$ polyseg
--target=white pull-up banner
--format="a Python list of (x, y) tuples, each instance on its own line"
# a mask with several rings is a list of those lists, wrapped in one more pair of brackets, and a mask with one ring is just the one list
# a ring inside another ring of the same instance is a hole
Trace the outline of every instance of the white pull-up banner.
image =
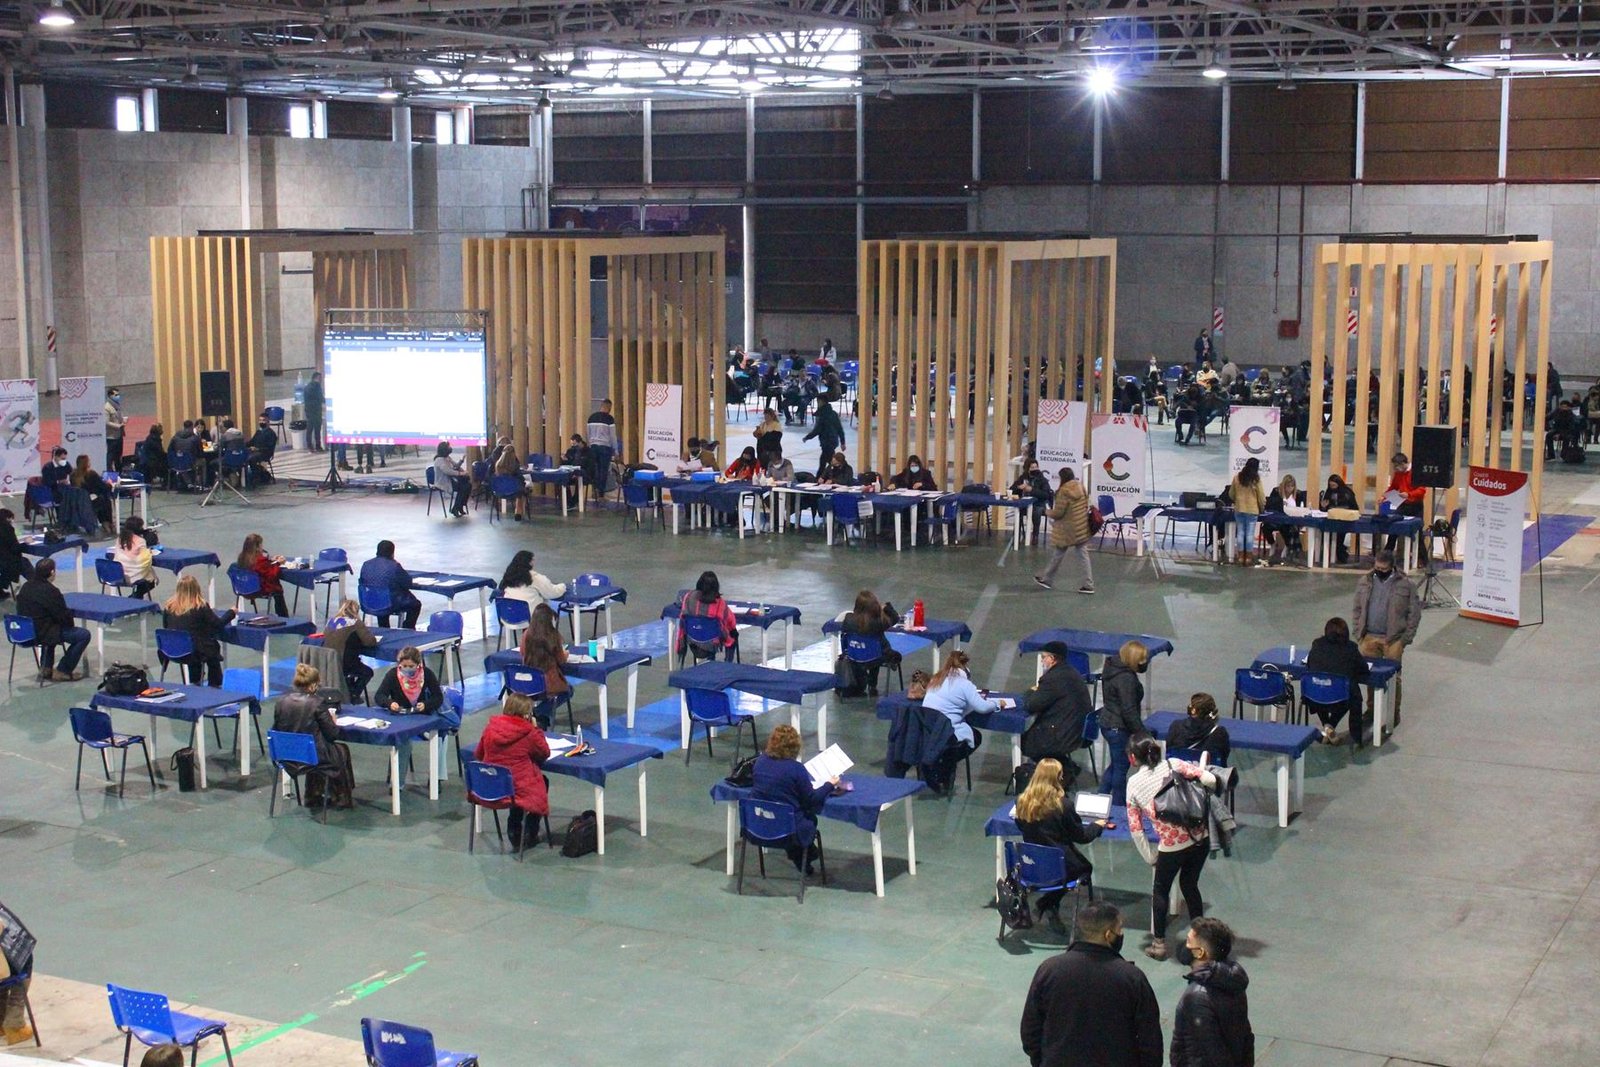
[(643, 435), (643, 461), (664, 468), (665, 464), (674, 464), (683, 456), (681, 385), (650, 383), (646, 388)]
[(1088, 411), (1087, 402), (1050, 399), (1039, 399), (1037, 406), (1035, 425), (1036, 458), (1042, 472), (1053, 487), (1059, 488), (1059, 470), (1065, 466), (1080, 472), (1084, 458), (1083, 453)]
[(1149, 494), (1148, 480), (1150, 468), (1148, 423), (1142, 415), (1128, 414), (1095, 414), (1091, 421), (1091, 453), (1093, 462), (1090, 468), (1091, 491), (1096, 497), (1105, 494), (1115, 497), (1118, 514), (1127, 514)]
[(1512, 626), (1520, 625), (1520, 595), (1522, 576), (1523, 533), (1529, 493), (1529, 481), (1527, 473), (1473, 466), (1469, 468), (1466, 507), (1461, 528), (1464, 534), (1461, 616)]
[(38, 384), (36, 379), (0, 380), (0, 438), (4, 439), (0, 452), (0, 495), (19, 494), (24, 492), (28, 478), (40, 473)]
[(1260, 468), (1259, 473), (1264, 486), (1275, 485), (1278, 480), (1280, 433), (1280, 410), (1276, 407), (1236, 406), (1230, 408), (1230, 427), (1229, 476), (1237, 474), (1249, 458), (1259, 459)]

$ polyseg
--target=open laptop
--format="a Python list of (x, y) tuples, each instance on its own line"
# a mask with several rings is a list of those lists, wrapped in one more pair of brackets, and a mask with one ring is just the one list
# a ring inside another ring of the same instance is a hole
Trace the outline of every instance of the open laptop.
[(1108, 820), (1111, 814), (1112, 794), (1081, 792), (1076, 795), (1075, 807), (1076, 812), (1081, 819), (1090, 821), (1099, 820)]

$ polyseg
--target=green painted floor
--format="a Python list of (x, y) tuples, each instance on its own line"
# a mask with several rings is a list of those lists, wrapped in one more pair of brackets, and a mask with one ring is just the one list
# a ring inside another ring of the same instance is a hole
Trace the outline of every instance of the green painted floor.
[[(608, 855), (570, 861), (542, 848), (520, 864), (488, 848), (466, 854), (466, 807), (453, 777), (437, 803), (410, 789), (401, 819), (389, 816), (381, 753), (356, 748), (359, 808), (319, 826), (298, 812), (267, 821), (267, 773), (240, 789), (230, 760), (214, 759), (210, 793), (156, 795), (131, 775), (125, 800), (87, 776), (76, 794), (66, 707), (89, 698), (89, 682), (41, 689), (19, 679), (0, 708), (0, 894), (39, 934), (39, 971), (67, 979), (158, 989), (192, 1003), (350, 1039), (366, 1013), (429, 1025), (444, 1046), (480, 1051), (486, 1064), (1021, 1063), (1016, 1022), (1032, 971), (1062, 944), (1048, 935), (995, 943), (992, 843), (981, 834), (1010, 766), (1004, 743), (983, 748), (974, 794), (916, 803), (918, 875), (907, 874), (902, 817), (885, 817), (887, 898), (874, 898), (868, 837), (844, 824), (825, 824), (833, 883), (796, 904), (787, 877), (738, 898), (723, 873), (723, 815), (706, 793), (727, 762), (669, 755), (650, 769), (650, 837), (637, 836), (631, 773), (609, 795)], [(1600, 1060), (1600, 1034), (1583, 1004), (1600, 959), (1600, 839), (1592, 755), (1593, 539), (1580, 534), (1544, 567), (1545, 626), (1513, 632), (1430, 611), (1407, 661), (1403, 728), (1382, 750), (1314, 749), (1308, 757), (1305, 813), (1287, 830), (1276, 829), (1272, 766), (1244, 758), (1236, 855), (1208, 864), (1202, 884), (1210, 908), (1239, 932), (1263, 1064), (1350, 1067), (1406, 1062), (1458, 1065), (1590, 1065)], [(426, 518), (422, 498), (276, 492), (198, 512), (192, 498), (157, 497), (164, 543), (234, 553), (243, 534), (260, 530), (270, 550), (299, 555), (338, 543), (360, 561), (380, 537), (394, 538), (408, 567), (497, 575), (515, 548), (533, 547), (552, 576), (603, 569), (629, 589), (617, 626), (651, 622), (674, 592), (710, 566), (729, 592), (802, 607), (804, 644), (865, 585), (903, 606), (921, 596), (933, 615), (971, 621), (976, 679), (995, 688), (1026, 686), (1034, 661), (1015, 656), (1015, 638), (1052, 624), (1173, 636), (1179, 652), (1156, 663), (1157, 706), (1176, 707), (1195, 689), (1227, 695), (1234, 668), (1275, 642), (1310, 643), (1328, 615), (1348, 612), (1355, 574), (1223, 570), (1097, 554), (1097, 597), (1037, 591), (1029, 579), (1044, 550), (1011, 553), (995, 543), (896, 554), (886, 546), (823, 547), (819, 538), (639, 533), (615, 511), (521, 525)], [(1098, 844), (1096, 882), (1129, 913), (1129, 952), (1152, 979), (1167, 1019), (1184, 983), (1179, 963), (1153, 964), (1137, 952), (1148, 915), (1148, 872), (1127, 844)], [(863, 701), (833, 708), (829, 731), (862, 765), (881, 761), (885, 729)], [(1560, 511), (1593, 480), (1563, 471), (1546, 474), (1546, 506)], [(552, 788), (558, 826), (591, 800), (588, 790), (560, 778)], [(1219, 482), (1224, 451), (1216, 444), (1173, 458)], [(660, 665), (641, 674), (640, 704), (669, 695)], [(242, 1065), (276, 1063), (270, 1040), (240, 1055)], [(127, 635), (109, 646), (113, 659), (136, 654)], [(593, 721), (592, 687), (577, 702)]]

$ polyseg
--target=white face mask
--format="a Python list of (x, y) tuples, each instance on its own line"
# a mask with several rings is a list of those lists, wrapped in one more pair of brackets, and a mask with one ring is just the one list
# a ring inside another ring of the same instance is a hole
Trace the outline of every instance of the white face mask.
[(920, 472), (921, 468), (917, 465), (911, 465), (909, 468), (910, 473), (915, 474)]

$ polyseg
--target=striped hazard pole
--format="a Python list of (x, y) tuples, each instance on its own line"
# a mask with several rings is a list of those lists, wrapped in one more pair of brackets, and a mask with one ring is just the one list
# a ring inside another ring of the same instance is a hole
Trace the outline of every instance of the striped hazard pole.
[(1215, 306), (1213, 310), (1212, 330), (1215, 334), (1224, 332), (1224, 308), (1221, 306)]
[(1346, 318), (1347, 336), (1353, 337), (1357, 335), (1359, 322), (1359, 318), (1358, 311), (1353, 308), (1348, 310)]
[(46, 330), (47, 355), (52, 358), (56, 356), (57, 337), (56, 328), (52, 325), (47, 325)]

